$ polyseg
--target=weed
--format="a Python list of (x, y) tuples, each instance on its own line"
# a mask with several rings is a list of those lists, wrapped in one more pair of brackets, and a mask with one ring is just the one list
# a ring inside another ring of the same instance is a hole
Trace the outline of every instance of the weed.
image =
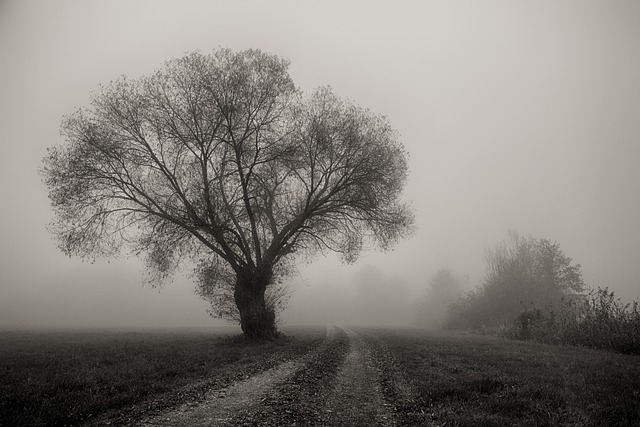
[(614, 292), (603, 287), (589, 292), (581, 302), (574, 300), (563, 300), (559, 310), (528, 309), (524, 311), (518, 316), (513, 324), (500, 330), (499, 334), (504, 337), (514, 339), (531, 339), (551, 343), (576, 345), (611, 350), (628, 354), (640, 354), (640, 306), (637, 300), (628, 304), (624, 304), (614, 296)]

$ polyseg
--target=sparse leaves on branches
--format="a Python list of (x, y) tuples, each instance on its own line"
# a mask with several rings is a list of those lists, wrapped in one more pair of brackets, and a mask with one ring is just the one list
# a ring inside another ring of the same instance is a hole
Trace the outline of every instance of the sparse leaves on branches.
[(242, 300), (256, 298), (259, 306), (275, 275), (283, 270), (275, 267), (285, 258), (327, 250), (340, 252), (346, 261), (354, 261), (367, 241), (385, 249), (410, 232), (414, 218), (408, 207), (399, 198), (407, 176), (406, 152), (385, 118), (337, 97), (329, 88), (319, 88), (309, 95), (302, 94), (290, 79), (287, 60), (255, 50), (238, 52), (222, 49), (208, 55), (197, 53), (169, 61), (157, 73), (134, 80), (122, 77), (101, 88), (93, 96), (91, 104), (65, 118), (61, 128), (67, 144), (50, 149), (44, 160), (43, 174), (56, 216), (50, 227), (65, 254), (84, 257), (113, 255), (125, 247), (145, 257), (155, 281), (168, 277), (186, 261), (207, 277), (202, 295), (217, 303), (221, 292), (232, 298), (242, 315)]

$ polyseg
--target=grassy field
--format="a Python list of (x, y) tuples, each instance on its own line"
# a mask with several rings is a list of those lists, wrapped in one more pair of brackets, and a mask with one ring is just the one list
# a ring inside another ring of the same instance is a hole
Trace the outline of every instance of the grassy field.
[[(541, 425), (640, 425), (640, 356), (621, 355), (607, 351), (518, 341), (452, 332), (430, 332), (418, 329), (389, 329), (359, 328), (375, 351), (385, 397), (394, 407), (394, 412), (402, 425), (466, 426)], [(147, 414), (185, 402), (197, 402), (210, 387), (218, 388), (311, 350), (323, 341), (325, 327), (284, 329), (292, 339), (280, 345), (271, 343), (251, 344), (238, 337), (205, 330), (159, 331), (88, 331), (0, 333), (0, 426), (37, 426), (76, 425), (108, 415), (114, 424), (129, 425)], [(333, 389), (325, 368), (311, 375), (319, 382)], [(316, 389), (302, 390), (298, 386), (296, 393), (310, 392)]]
[[(292, 339), (282, 345), (270, 343), (252, 344), (219, 330), (123, 331), (0, 332), (0, 426), (36, 426), (73, 425), (96, 417), (102, 414), (142, 402), (152, 401), (156, 406), (176, 404), (176, 397), (186, 400), (197, 398), (199, 384), (205, 389), (211, 386), (221, 386), (275, 364), (287, 358), (302, 354), (321, 342), (325, 333), (325, 327), (285, 330)], [(175, 390), (182, 388), (186, 390), (176, 395)], [(164, 396), (171, 394), (170, 402)]]
[(408, 425), (462, 426), (547, 425), (588, 425), (617, 426), (640, 425), (640, 357), (612, 353), (607, 351), (515, 341), (461, 333), (429, 332), (421, 330), (380, 330), (368, 329), (367, 332), (379, 346), (380, 353), (390, 355), (386, 363), (387, 376), (394, 374), (402, 379), (400, 385), (385, 391), (399, 402), (397, 410), (403, 423)]

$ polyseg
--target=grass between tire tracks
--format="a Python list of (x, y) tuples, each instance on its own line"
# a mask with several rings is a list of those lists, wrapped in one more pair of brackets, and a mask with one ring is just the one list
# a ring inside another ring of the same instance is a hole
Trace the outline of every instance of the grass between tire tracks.
[(282, 384), (272, 395), (265, 399), (257, 410), (253, 413), (235, 421), (232, 425), (239, 426), (323, 426), (328, 425), (324, 408), (327, 397), (333, 390), (334, 380), (349, 350), (349, 340), (344, 331), (338, 329), (335, 338), (324, 343), (305, 366)]
[[(367, 334), (374, 343), (382, 368), (383, 392), (387, 400), (394, 403), (396, 416), (401, 425), (467, 426), (540, 425), (640, 425), (640, 358), (598, 350), (509, 341), (495, 338), (465, 334), (427, 332), (420, 330), (379, 330), (367, 329)], [(398, 381), (409, 387), (409, 393), (397, 386)]]
[(73, 425), (89, 421), (101, 415), (110, 414), (111, 423), (126, 425), (148, 413), (188, 401), (198, 401), (210, 387), (224, 387), (234, 381), (272, 367), (283, 361), (306, 353), (321, 343), (325, 334), (325, 328), (288, 329), (290, 338), (283, 346), (268, 342), (250, 343), (238, 336), (226, 336), (222, 333), (197, 331), (140, 331), (134, 332), (96, 331), (38, 332), (0, 332), (0, 426), (40, 426)]

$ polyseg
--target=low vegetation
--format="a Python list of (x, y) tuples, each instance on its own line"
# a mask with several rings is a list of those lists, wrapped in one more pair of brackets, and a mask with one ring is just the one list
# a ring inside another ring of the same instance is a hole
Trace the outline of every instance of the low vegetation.
[(385, 395), (396, 402), (395, 410), (401, 425), (466, 426), (499, 426), (510, 425), (527, 426), (550, 425), (638, 425), (640, 421), (640, 374), (638, 357), (576, 347), (547, 345), (541, 343), (505, 340), (494, 337), (447, 331), (438, 332), (415, 329), (393, 330), (367, 330), (368, 335), (377, 338), (381, 352), (389, 353), (384, 371), (394, 370), (400, 374), (400, 384), (385, 387)]
[[(324, 328), (291, 331), (291, 338), (279, 344), (271, 342), (249, 342), (241, 337), (201, 331), (148, 332), (40, 332), (0, 333), (0, 426), (34, 426), (71, 425), (92, 419), (102, 414), (153, 399), (155, 406), (162, 406), (165, 394), (198, 383), (204, 387), (217, 386), (221, 387), (237, 379), (272, 366), (280, 361), (305, 353), (322, 341), (325, 332)], [(182, 393), (182, 399), (193, 399), (193, 393)], [(176, 404), (174, 392), (171, 401), (166, 404)]]
[(580, 264), (573, 264), (571, 259), (563, 253), (558, 244), (545, 239), (519, 236), (516, 232), (510, 232), (508, 241), (487, 252), (486, 260), (487, 270), (486, 276), (479, 286), (449, 303), (446, 328), (479, 331), (511, 339), (536, 340), (547, 343), (576, 345), (609, 350), (630, 354), (640, 354), (640, 305), (637, 301), (625, 305), (607, 288), (588, 289), (583, 281)]
[(565, 301), (558, 311), (535, 309), (525, 310), (512, 324), (503, 328), (500, 335), (511, 339), (531, 339), (551, 343), (577, 345), (611, 350), (623, 353), (640, 355), (640, 305), (637, 300), (632, 303), (624, 304), (616, 298), (614, 292), (607, 289), (599, 288), (590, 292), (580, 304), (573, 301)]

